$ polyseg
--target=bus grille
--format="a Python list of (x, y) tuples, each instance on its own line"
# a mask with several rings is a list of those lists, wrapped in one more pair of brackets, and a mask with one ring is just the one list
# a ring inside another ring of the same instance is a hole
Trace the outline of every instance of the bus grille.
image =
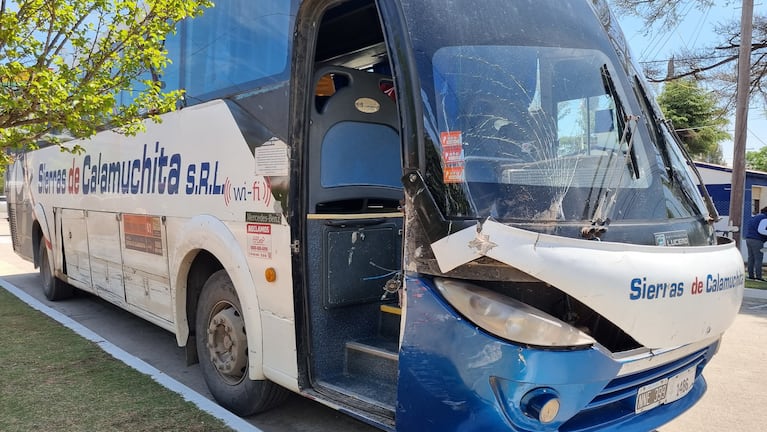
[[(578, 431), (587, 431), (593, 428), (604, 428), (635, 415), (635, 401), (638, 389), (644, 386), (675, 375), (691, 367), (696, 367), (696, 378), (699, 376), (706, 361), (706, 349), (704, 349), (672, 362), (639, 372), (614, 379), (578, 414), (563, 424), (559, 430), (571, 432)], [(599, 423), (595, 424), (593, 419), (599, 419)]]

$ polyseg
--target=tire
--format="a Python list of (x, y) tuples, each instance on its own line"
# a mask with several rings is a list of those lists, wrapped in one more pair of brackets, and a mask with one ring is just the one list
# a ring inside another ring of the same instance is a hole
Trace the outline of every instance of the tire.
[(51, 301), (56, 301), (68, 298), (73, 295), (73, 287), (70, 285), (56, 278), (53, 273), (53, 266), (44, 239), (39, 244), (39, 268), (43, 292), (46, 298)]
[(204, 379), (211, 393), (220, 405), (240, 416), (247, 416), (268, 410), (284, 401), (289, 394), (287, 390), (267, 380), (252, 380), (248, 378), (248, 351), (244, 320), (241, 313), (241, 306), (230, 277), (224, 270), (219, 270), (208, 278), (203, 287), (198, 303), (196, 315), (196, 346)]

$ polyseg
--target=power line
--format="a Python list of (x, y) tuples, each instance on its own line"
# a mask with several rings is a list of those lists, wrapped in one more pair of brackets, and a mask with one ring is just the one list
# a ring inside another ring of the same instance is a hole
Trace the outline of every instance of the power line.
[(683, 5), (688, 9), (681, 11), (681, 18), (677, 19), (672, 30), (666, 31), (655, 32), (645, 48), (640, 54), (640, 59), (642, 58), (655, 57), (666, 45), (684, 20), (690, 12), (692, 8), (692, 2)]
[[(674, 61), (683, 61), (706, 60), (719, 60), (727, 58), (733, 55), (712, 55), (710, 56), (698, 56), (684, 57), (682, 58), (678, 57), (674, 57)], [(650, 60), (640, 61), (637, 63), (644, 64), (663, 63), (667, 63), (671, 58), (666, 59), (658, 60)]]
[(697, 27), (697, 31), (694, 32), (693, 36), (693, 40), (691, 44), (694, 47), (698, 40), (700, 36), (705, 23), (707, 22), (709, 14), (713, 7), (713, 4), (711, 4), (707, 7), (703, 16), (699, 22)]

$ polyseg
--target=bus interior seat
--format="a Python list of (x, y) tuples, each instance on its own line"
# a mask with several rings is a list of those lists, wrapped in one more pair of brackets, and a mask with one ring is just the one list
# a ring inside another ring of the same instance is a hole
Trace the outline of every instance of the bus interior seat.
[[(329, 66), (318, 69), (314, 82), (315, 96), (328, 98), (321, 104), (313, 103), (309, 152), (309, 212), (320, 214), (371, 214), (365, 218), (336, 218), (317, 225), (323, 246), (323, 303), (326, 308), (381, 301), (384, 285), (401, 267), (401, 244), (402, 218), (386, 215), (397, 211), (403, 195), (402, 185), (401, 150), (397, 110), (392, 91), (392, 78), (386, 75), (336, 66)], [(333, 77), (332, 85), (327, 79), (328, 74)]]
[[(332, 210), (339, 212), (365, 212), (383, 207), (390, 211), (395, 210), (403, 195), (401, 181), (401, 150), (397, 110), (392, 91), (393, 85), (391, 76), (337, 66), (327, 66), (319, 69), (315, 75), (314, 87), (317, 91), (315, 98), (325, 98), (322, 102), (316, 100), (313, 106), (311, 126), (311, 161), (312, 181), (315, 186), (311, 194), (310, 211), (326, 213)], [(328, 82), (327, 76), (332, 77), (332, 84)], [(356, 209), (356, 203), (362, 205)]]

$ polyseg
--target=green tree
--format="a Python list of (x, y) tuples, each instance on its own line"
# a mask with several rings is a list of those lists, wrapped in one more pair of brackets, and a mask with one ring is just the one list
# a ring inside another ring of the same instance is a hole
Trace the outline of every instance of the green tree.
[(665, 83), (663, 90), (658, 99), (659, 104), (666, 118), (670, 120), (691, 156), (695, 159), (713, 163), (723, 164), (722, 152), (719, 143), (731, 137), (726, 131), (729, 121), (725, 116), (724, 110), (717, 107), (715, 97), (709, 92), (699, 86), (696, 80), (689, 78), (684, 78)]
[(767, 172), (767, 147), (763, 147), (756, 151), (747, 151), (745, 156), (746, 160), (746, 166), (751, 169)]
[[(0, 0), (0, 168), (9, 158), (6, 149), (34, 148), (41, 139), (56, 140), (56, 133), (63, 131), (75, 138), (90, 137), (106, 125), (128, 134), (142, 130), (142, 120), (147, 117), (158, 120), (157, 114), (173, 109), (182, 94), (179, 90), (165, 91), (159, 77), (169, 62), (164, 45), (165, 38), (174, 31), (178, 21), (200, 15), (206, 7), (213, 6), (209, 0)], [(132, 92), (134, 99), (128, 104), (118, 104), (118, 95), (124, 91)], [(60, 144), (66, 149), (75, 151), (79, 149)]]

